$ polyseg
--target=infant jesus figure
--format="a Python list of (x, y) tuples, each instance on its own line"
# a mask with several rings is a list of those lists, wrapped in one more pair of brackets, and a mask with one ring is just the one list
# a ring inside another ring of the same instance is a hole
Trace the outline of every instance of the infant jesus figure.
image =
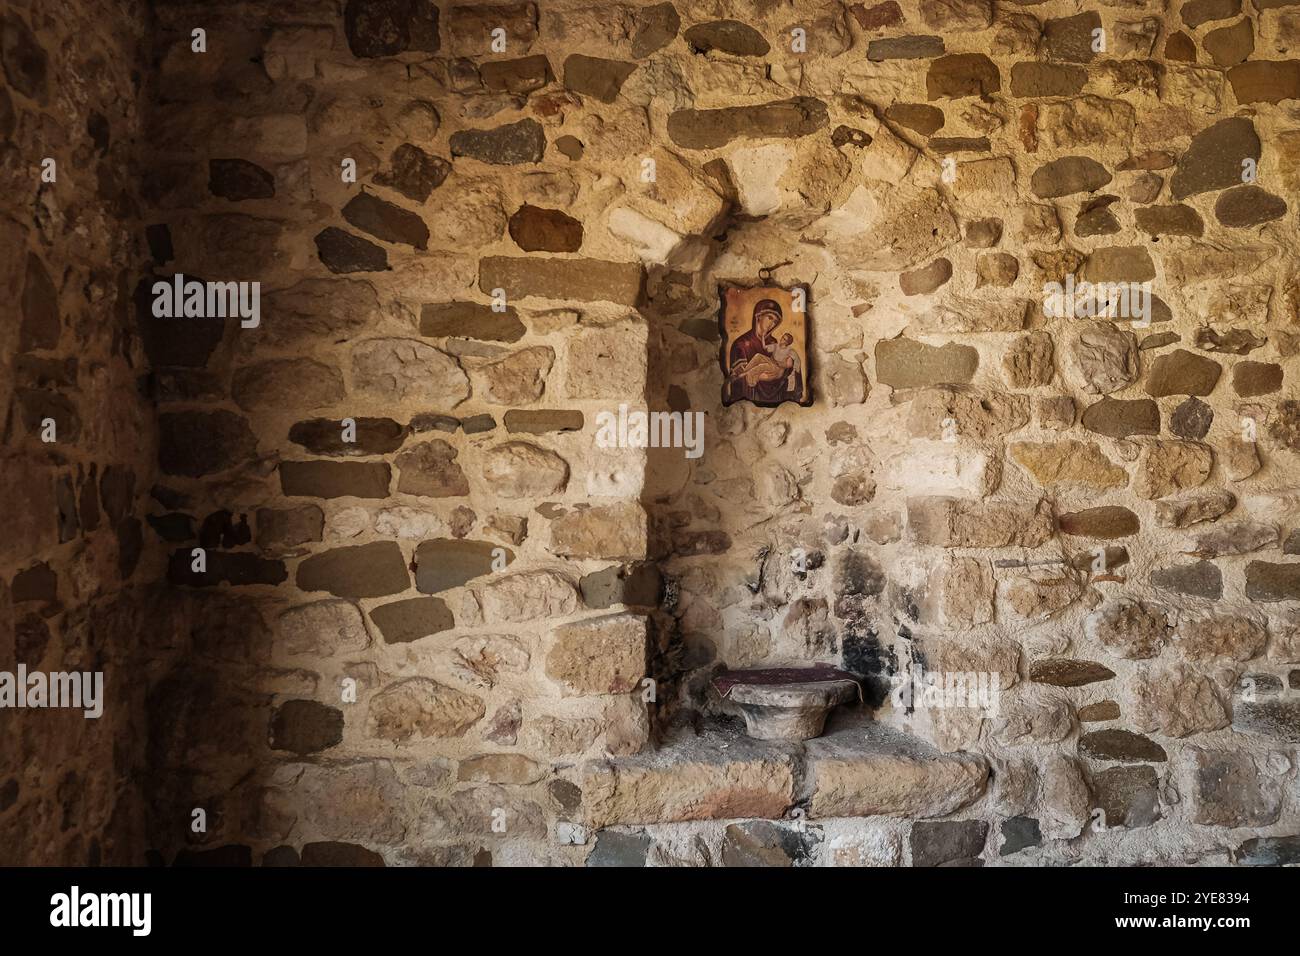
[(801, 368), (799, 355), (793, 345), (793, 336), (787, 332), (781, 336), (779, 343), (773, 343), (766, 349), (774, 361), (785, 373), (785, 391), (797, 395), (801, 390)]

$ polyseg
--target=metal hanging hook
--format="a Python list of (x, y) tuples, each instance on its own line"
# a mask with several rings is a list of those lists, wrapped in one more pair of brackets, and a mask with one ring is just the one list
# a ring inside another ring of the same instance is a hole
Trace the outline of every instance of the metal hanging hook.
[(787, 260), (770, 266), (762, 267), (758, 270), (758, 274), (761, 281), (766, 283), (771, 281), (773, 272), (777, 269), (793, 264), (791, 260)]

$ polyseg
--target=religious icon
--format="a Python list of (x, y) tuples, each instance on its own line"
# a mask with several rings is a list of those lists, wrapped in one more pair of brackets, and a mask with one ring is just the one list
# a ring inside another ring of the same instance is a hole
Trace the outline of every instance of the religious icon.
[(723, 374), (722, 401), (725, 406), (744, 399), (760, 406), (774, 407), (789, 401), (806, 407), (812, 404), (808, 350), (808, 315), (809, 287), (801, 284), (785, 287), (769, 284), (750, 287), (719, 286), (721, 308), (719, 316), (721, 339), (720, 361)]

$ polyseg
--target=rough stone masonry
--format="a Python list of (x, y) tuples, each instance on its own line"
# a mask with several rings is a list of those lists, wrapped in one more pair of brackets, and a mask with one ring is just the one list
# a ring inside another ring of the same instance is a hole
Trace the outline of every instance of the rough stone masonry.
[[(673, 2), (298, 0), (212, 4), (17, 0), (1, 18), (2, 483), (10, 520), (0, 543), (0, 669), (104, 671), (104, 716), (0, 710), (0, 862), (373, 865), (1104, 865), (1300, 863), (1300, 290), (1296, 200), (1300, 190), (1300, 0), (677, 0)], [(813, 407), (721, 406), (717, 288), (768, 268), (780, 283), (808, 282)], [(753, 742), (708, 685), (717, 669), (822, 662), (862, 676), (865, 700), (802, 744)], [(622, 407), (705, 414), (704, 454), (597, 444), (597, 419)], [(157, 314), (150, 291), (178, 274), (202, 283), (258, 283), (261, 321)], [(997, 712), (897, 694), (913, 673), (996, 676)], [(1138, 285), (1151, 295), (1145, 315), (1046, 309), (1045, 288)]]

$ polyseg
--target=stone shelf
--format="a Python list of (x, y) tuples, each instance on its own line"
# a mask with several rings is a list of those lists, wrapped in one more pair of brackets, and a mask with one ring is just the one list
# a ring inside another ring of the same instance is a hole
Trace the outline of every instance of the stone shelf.
[(946, 816), (973, 802), (985, 791), (989, 777), (988, 763), (981, 757), (964, 753), (944, 754), (925, 741), (857, 715), (847, 715), (832, 726), (826, 735), (805, 742), (806, 794), (810, 799), (809, 817), (834, 817), (886, 815), (925, 818)]
[(709, 722), (699, 734), (686, 732), (662, 743), (657, 749), (628, 757), (591, 761), (582, 770), (584, 823), (593, 828), (719, 819), (782, 818), (797, 803), (807, 803), (809, 818), (884, 815), (924, 818), (944, 816), (972, 803), (984, 793), (990, 774), (984, 759), (964, 753), (943, 754), (928, 743), (871, 720), (857, 712), (834, 715), (825, 736), (802, 742), (757, 741), (747, 737), (738, 721)]

